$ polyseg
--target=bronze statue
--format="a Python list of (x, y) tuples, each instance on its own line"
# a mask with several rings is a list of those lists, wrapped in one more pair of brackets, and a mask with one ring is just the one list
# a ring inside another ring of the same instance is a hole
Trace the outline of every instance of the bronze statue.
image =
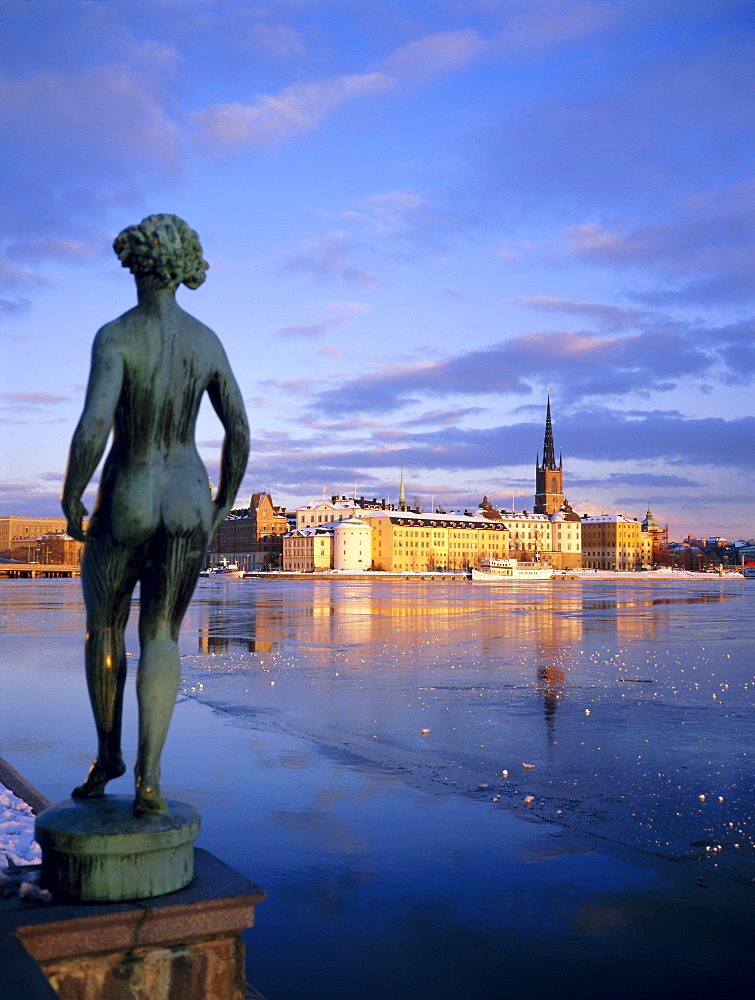
[[(160, 791), (160, 758), (176, 698), (180, 676), (178, 634), (212, 535), (232, 505), (248, 460), (249, 432), (242, 397), (217, 335), (178, 306), (174, 294), (180, 282), (195, 289), (205, 280), (206, 262), (196, 233), (174, 215), (154, 215), (124, 230), (113, 243), (116, 254), (135, 277), (138, 305), (104, 327), (96, 334), (84, 409), (72, 440), (62, 499), (69, 534), (85, 543), (81, 577), (87, 612), (86, 677), (98, 735), (98, 754), (84, 782), (71, 793), (80, 798), (102, 795), (106, 783), (126, 771), (121, 752), (122, 705), (126, 673), (124, 633), (135, 585), (140, 584), (138, 695), (139, 729), (134, 810), (137, 815), (165, 811), (166, 805)], [(225, 430), (219, 486), (214, 500), (194, 439), (198, 411), (205, 390)], [(81, 525), (86, 512), (81, 497), (103, 454), (112, 428), (112, 446), (104, 465), (96, 505), (85, 534)]]

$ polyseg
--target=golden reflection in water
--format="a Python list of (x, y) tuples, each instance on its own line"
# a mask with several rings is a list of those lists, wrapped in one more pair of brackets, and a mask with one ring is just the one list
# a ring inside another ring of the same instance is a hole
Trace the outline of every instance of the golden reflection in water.
[(212, 602), (201, 606), (198, 628), (198, 650), (203, 653), (217, 653), (240, 648), (250, 652), (268, 652), (289, 642), (314, 647), (365, 645), (395, 641), (404, 645), (440, 635), (451, 641), (456, 633), (472, 632), (481, 653), (500, 654), (501, 641), (524, 643), (551, 657), (578, 644), (586, 633), (601, 632), (607, 644), (653, 639), (668, 627), (670, 607), (679, 604), (721, 599), (720, 595), (669, 598), (598, 600), (574, 591), (534, 589), (531, 593), (460, 588), (433, 593), (431, 585), (411, 594), (391, 592), (370, 584), (340, 588), (329, 583), (306, 581), (290, 600), (275, 599), (240, 587), (213, 596)]

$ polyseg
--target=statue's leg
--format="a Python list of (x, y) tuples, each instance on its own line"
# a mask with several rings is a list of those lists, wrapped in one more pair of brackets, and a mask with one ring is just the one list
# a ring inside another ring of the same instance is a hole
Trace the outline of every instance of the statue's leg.
[(160, 759), (175, 703), (180, 679), (180, 658), (177, 641), (181, 623), (192, 595), (203, 560), (207, 542), (206, 533), (201, 532), (198, 537), (163, 537), (152, 541), (148, 566), (141, 583), (139, 635), (141, 650), (137, 681), (137, 693), (139, 708), (139, 745), (135, 771), (137, 791), (133, 810), (138, 814), (164, 811), (167, 807), (160, 790)]
[(71, 792), (74, 797), (87, 797), (101, 795), (107, 782), (122, 775), (125, 771), (121, 750), (123, 696), (127, 670), (124, 636), (135, 578), (131, 565), (130, 553), (106, 540), (90, 539), (86, 543), (82, 566), (82, 582), (87, 610), (87, 631), (85, 654), (87, 684), (98, 737), (98, 752), (85, 781)]

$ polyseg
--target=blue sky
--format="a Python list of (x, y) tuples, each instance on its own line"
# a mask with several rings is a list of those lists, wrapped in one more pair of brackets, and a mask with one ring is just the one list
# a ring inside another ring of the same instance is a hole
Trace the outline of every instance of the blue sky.
[[(221, 336), (247, 402), (253, 446), (240, 498), (264, 490), (289, 509), (329, 492), (396, 498), (402, 463), (409, 497), (450, 507), (476, 503), (485, 492), (495, 504), (532, 508), (536, 451), (541, 450), (547, 390), (551, 391), (556, 449), (563, 450), (566, 495), (579, 513), (619, 512), (642, 518), (648, 505), (673, 534), (755, 536), (753, 157), (754, 3), (735, 0), (525, 0), (224, 2), (92, 0), (6, 3), (0, 5), (0, 154), (4, 195), (0, 209), (0, 513), (56, 513), (69, 442), (83, 402), (91, 341), (98, 327), (135, 304), (133, 283), (110, 249), (119, 230), (153, 212), (176, 212), (198, 231), (211, 267), (199, 291), (179, 290), (179, 302)], [(220, 429), (208, 406), (196, 436), (211, 475), (218, 467)]]

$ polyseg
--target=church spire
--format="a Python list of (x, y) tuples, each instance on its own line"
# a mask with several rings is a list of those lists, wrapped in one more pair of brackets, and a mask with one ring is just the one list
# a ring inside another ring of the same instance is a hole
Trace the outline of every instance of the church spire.
[(551, 415), (550, 398), (550, 392), (548, 391), (542, 464), (538, 461), (536, 468), (536, 480), (534, 513), (552, 515), (559, 511), (564, 501), (563, 486), (563, 460), (560, 452), (558, 465), (556, 464)]
[(555, 456), (551, 419), (550, 398), (548, 393), (545, 431), (542, 468), (547, 469), (556, 469)]
[(399, 510), (404, 511), (406, 508), (405, 489), (404, 480), (404, 467), (402, 463), (401, 468), (400, 478), (399, 497)]

